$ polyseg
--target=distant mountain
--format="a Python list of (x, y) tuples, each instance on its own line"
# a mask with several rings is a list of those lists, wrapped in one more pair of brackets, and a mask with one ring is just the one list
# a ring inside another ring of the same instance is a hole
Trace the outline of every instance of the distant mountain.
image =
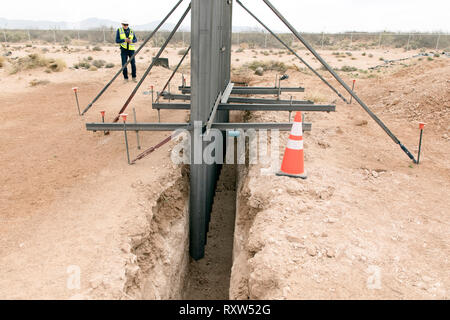
[[(94, 18), (90, 18), (77, 22), (67, 22), (45, 21), (23, 20), (11, 20), (3, 18), (0, 18), (0, 29), (56, 29), (54, 28), (62, 30), (66, 29), (77, 29), (84, 30), (104, 28), (109, 28), (111, 27), (116, 28), (120, 25), (120, 21), (115, 21), (104, 19)], [(132, 26), (134, 30), (143, 31), (154, 30), (161, 21), (155, 21), (145, 24)], [(161, 30), (172, 30), (175, 24), (167, 23), (162, 26)]]
[[(114, 21), (105, 19), (93, 18), (89, 18), (78, 22), (50, 21), (20, 20), (11, 20), (3, 18), (0, 18), (0, 29), (53, 29), (68, 30), (75, 29), (84, 30), (104, 28), (116, 28), (120, 25), (120, 21)], [(145, 24), (132, 26), (133, 29), (139, 31), (147, 31), (154, 30), (161, 21), (154, 21)], [(233, 32), (258, 32), (262, 30), (256, 27), (242, 26), (233, 26)], [(171, 23), (166, 23), (162, 26), (161, 30), (165, 31), (172, 30), (176, 25)], [(187, 24), (180, 28), (181, 31), (189, 31), (191, 25)]]

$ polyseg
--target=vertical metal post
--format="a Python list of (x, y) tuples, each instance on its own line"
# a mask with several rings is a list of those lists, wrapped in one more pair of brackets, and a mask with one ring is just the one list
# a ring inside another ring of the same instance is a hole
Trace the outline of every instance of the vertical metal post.
[(421, 150), (422, 145), (423, 131), (424, 129), (426, 124), (422, 122), (420, 124), (419, 122), (420, 136), (419, 144), (418, 157), (416, 163), (417, 164), (421, 163), (420, 162)]
[(125, 114), (120, 115), (122, 116), (124, 125), (124, 135), (126, 147), (127, 157), (128, 162), (129, 166), (131, 164), (129, 152), (129, 146), (128, 144), (127, 129), (126, 123), (127, 115)]
[[(140, 141), (139, 132), (140, 131), (136, 130), (137, 145), (137, 149), (140, 150), (141, 150)], [(135, 108), (133, 108), (134, 122), (136, 125), (137, 123), (137, 119), (136, 112)]]
[[(291, 122), (291, 119), (292, 111), (289, 111), (289, 122)], [(290, 104), (292, 107), (292, 102), (293, 98), (294, 97), (290, 96)]]
[[(214, 0), (192, 0), (191, 37), (192, 50), (191, 55), (191, 124), (197, 128), (191, 142), (190, 197), (190, 254), (193, 259), (198, 260), (204, 257), (207, 234), (216, 183), (220, 166), (216, 164), (206, 164), (203, 160), (203, 150), (206, 145), (202, 138), (204, 128), (211, 114), (219, 93), (224, 90), (229, 81), (231, 58), (231, 33), (232, 1)], [(216, 118), (225, 120), (227, 113), (217, 112)], [(237, 33), (238, 43), (240, 44), (239, 33)]]
[[(352, 90), (354, 93), (354, 91), (356, 80), (353, 80), (352, 86)], [(351, 98), (349, 104), (351, 104), (353, 99), (353, 97), (351, 94)]]
[(417, 164), (420, 164), (421, 149), (422, 145), (423, 133), (423, 129), (421, 129), (420, 132), (419, 148), (418, 153)]
[(439, 44), (441, 35), (440, 32), (437, 39), (436, 50), (437, 52), (439, 48)]
[(76, 100), (78, 111), (80, 116), (81, 116), (81, 112), (79, 104), (78, 95), (77, 96), (78, 87), (77, 89), (76, 87), (72, 89), (74, 92)]

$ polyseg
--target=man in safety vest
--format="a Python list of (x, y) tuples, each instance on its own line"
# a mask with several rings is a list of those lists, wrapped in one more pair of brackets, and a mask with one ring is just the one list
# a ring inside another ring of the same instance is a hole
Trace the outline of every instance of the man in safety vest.
[[(122, 22), (122, 28), (117, 29), (116, 39), (116, 43), (120, 44), (121, 54), (122, 66), (126, 64), (127, 60), (135, 53), (135, 43), (137, 42), (137, 38), (133, 31), (129, 27), (128, 20), (123, 19)], [(133, 82), (137, 82), (136, 77), (136, 66), (135, 59), (132, 59), (131, 62), (132, 72), (132, 76)], [(126, 67), (123, 71), (124, 81), (128, 83), (128, 70)]]

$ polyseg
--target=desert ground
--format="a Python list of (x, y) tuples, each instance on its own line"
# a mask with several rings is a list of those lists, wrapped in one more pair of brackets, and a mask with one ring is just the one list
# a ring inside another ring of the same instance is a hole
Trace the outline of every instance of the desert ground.
[[(127, 165), (123, 133), (86, 132), (85, 122), (101, 122), (100, 111), (105, 110), (107, 121), (113, 119), (135, 86), (119, 78), (85, 116), (79, 117), (72, 87), (79, 87), (80, 105), (83, 109), (116, 72), (120, 63), (119, 48), (104, 45), (99, 52), (85, 46), (17, 45), (2, 48), (0, 54), (4, 56), (0, 74), (1, 187), (0, 194), (0, 298), (5, 299), (214, 299), (448, 299), (450, 286), (450, 201), (450, 61), (447, 55), (416, 56), (420, 51), (387, 48), (356, 51), (319, 51), (349, 84), (356, 78), (356, 92), (416, 155), (419, 136), (418, 121), (426, 122), (421, 165), (414, 165), (356, 103), (345, 104), (285, 50), (232, 48), (233, 79), (253, 85), (273, 86), (277, 75), (284, 72), (290, 76), (283, 85), (305, 87), (307, 92), (293, 95), (294, 99), (309, 99), (321, 104), (336, 103), (337, 112), (328, 114), (305, 113), (306, 120), (313, 123), (313, 131), (305, 134), (305, 165), (309, 176), (307, 181), (258, 176), (260, 165), (224, 167), (219, 183), (205, 260), (198, 262), (188, 261), (182, 243), (186, 234), (187, 218), (184, 205), (187, 189), (185, 168), (171, 164), (170, 154), (175, 142), (167, 144), (133, 166)], [(150, 86), (160, 91), (170, 75), (171, 70), (155, 67), (143, 84), (128, 110), (130, 117), (135, 107), (139, 122), (157, 122), (158, 116), (151, 106)], [(33, 53), (66, 63), (66, 68), (52, 70), (45, 66), (15, 70), (16, 61)], [(288, 121), (288, 113), (256, 112), (244, 117), (249, 121)], [(171, 133), (140, 133), (143, 150), (155, 145)], [(157, 47), (143, 50), (137, 61), (139, 78), (157, 51)], [(261, 64), (284, 63), (285, 70), (267, 70), (259, 77), (249, 66), (256, 61)], [(161, 111), (163, 122), (185, 122), (189, 115), (187, 111)], [(110, 68), (73, 68), (77, 63), (97, 60), (116, 64)], [(163, 53), (173, 67), (180, 58), (180, 47), (171, 47)], [(172, 92), (180, 84), (182, 73), (189, 77), (188, 59), (172, 83)], [(134, 133), (128, 133), (132, 158), (139, 154)], [(318, 69), (319, 63), (302, 49), (298, 53)], [(289, 134), (283, 132), (281, 141), (282, 153)], [(184, 261), (188, 271), (175, 265), (173, 261)], [(80, 284), (71, 281), (79, 270)], [(322, 70), (322, 74), (336, 86), (336, 82)]]

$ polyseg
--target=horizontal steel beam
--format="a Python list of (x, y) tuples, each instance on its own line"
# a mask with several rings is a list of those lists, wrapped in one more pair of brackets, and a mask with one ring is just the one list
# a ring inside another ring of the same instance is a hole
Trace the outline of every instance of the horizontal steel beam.
[[(304, 92), (305, 90), (304, 88), (300, 87), (283, 87), (279, 88), (271, 87), (234, 87), (231, 93), (232, 94), (236, 95), (237, 94), (241, 95), (252, 94), (266, 94), (273, 95), (285, 92)], [(190, 87), (181, 87), (180, 91), (184, 94), (188, 94), (192, 92)]]
[[(292, 129), (293, 123), (213, 123), (211, 128), (224, 131), (227, 130), (240, 130), (238, 129), (247, 130), (252, 129), (256, 130), (265, 129), (270, 130), (277, 129), (281, 131), (289, 131)], [(126, 125), (127, 131), (174, 131), (178, 129), (191, 130), (192, 126), (188, 123), (131, 123)], [(87, 123), (85, 128), (89, 131), (124, 131), (125, 129), (124, 124), (118, 123)], [(311, 131), (312, 127), (312, 123), (303, 123), (303, 131)]]
[[(240, 130), (238, 129), (247, 130), (251, 129), (258, 130), (263, 130), (261, 129), (272, 130), (277, 129), (281, 131), (289, 131), (292, 129), (293, 123), (214, 123), (212, 128), (224, 131), (227, 130)], [(303, 123), (303, 131), (311, 131), (312, 127), (312, 123)]]
[[(333, 112), (336, 110), (336, 106), (332, 105), (325, 105), (303, 104), (296, 105), (292, 104), (249, 104), (220, 104), (218, 110), (223, 111), (294, 111), (317, 112)], [(187, 103), (159, 103), (157, 104), (153, 104), (153, 109), (162, 110), (189, 110), (191, 105)]]
[[(130, 123), (126, 125), (126, 129), (130, 131), (174, 131), (178, 129), (183, 129), (190, 130), (190, 123)], [(124, 131), (124, 123), (87, 123), (85, 128), (89, 131)]]
[[(266, 104), (313, 104), (313, 101), (295, 100), (289, 101), (291, 100), (280, 100), (270, 99), (252, 98), (234, 97), (230, 97), (228, 100), (229, 103), (243, 103)], [(165, 100), (180, 100), (187, 101), (191, 100), (191, 95), (171, 94), (166, 92), (162, 94)]]

